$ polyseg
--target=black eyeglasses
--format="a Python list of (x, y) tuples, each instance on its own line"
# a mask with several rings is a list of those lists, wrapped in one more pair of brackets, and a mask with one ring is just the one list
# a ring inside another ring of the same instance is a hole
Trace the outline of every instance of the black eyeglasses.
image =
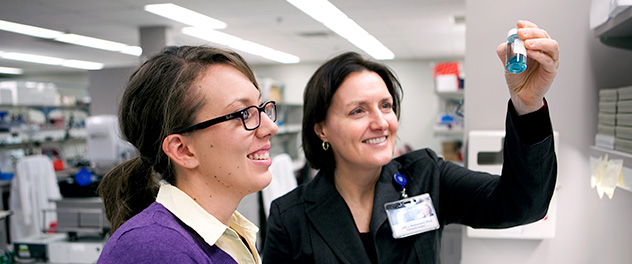
[(235, 112), (219, 117), (198, 123), (176, 132), (173, 134), (181, 134), (197, 130), (206, 128), (219, 123), (238, 118), (240, 118), (245, 129), (249, 131), (257, 129), (260, 125), (261, 121), (261, 112), (264, 112), (274, 123), (276, 120), (276, 105), (275, 101), (268, 101), (263, 103), (259, 106), (250, 106)]

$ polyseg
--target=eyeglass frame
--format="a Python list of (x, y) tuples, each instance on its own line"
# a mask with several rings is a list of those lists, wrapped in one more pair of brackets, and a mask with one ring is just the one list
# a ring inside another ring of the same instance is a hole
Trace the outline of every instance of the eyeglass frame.
[[(195, 124), (183, 129), (179, 130), (172, 134), (183, 134), (207, 128), (213, 125), (217, 124), (237, 118), (241, 119), (242, 123), (244, 127), (247, 131), (251, 131), (256, 129), (260, 126), (261, 122), (261, 113), (265, 111), (266, 106), (270, 103), (272, 103), (272, 108), (274, 112), (274, 118), (273, 122), (275, 122), (277, 118), (276, 102), (271, 100), (261, 103), (260, 106), (252, 105), (226, 115), (218, 117)], [(258, 110), (258, 123), (255, 127), (249, 129), (246, 125), (243, 117), (245, 111), (246, 112), (253, 107)], [(266, 116), (270, 117), (266, 112)]]

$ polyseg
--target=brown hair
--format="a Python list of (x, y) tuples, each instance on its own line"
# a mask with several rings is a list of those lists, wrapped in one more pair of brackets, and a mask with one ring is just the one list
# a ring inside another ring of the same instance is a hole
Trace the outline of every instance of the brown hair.
[(194, 118), (206, 102), (203, 97), (195, 95), (196, 90), (191, 87), (208, 66), (215, 64), (229, 64), (241, 71), (258, 88), (255, 77), (250, 67), (240, 55), (234, 52), (206, 46), (172, 46), (165, 48), (142, 64), (132, 73), (119, 105), (118, 114), (122, 137), (137, 148), (139, 155), (111, 169), (103, 178), (98, 188), (98, 192), (104, 203), (106, 215), (111, 224), (112, 233), (126, 221), (154, 202), (159, 188), (158, 182), (160, 178), (172, 184), (176, 184), (176, 176), (168, 157), (162, 150), (162, 142), (165, 137), (194, 123)]
[(335, 170), (335, 161), (332, 151), (327, 151), (322, 148), (322, 141), (313, 129), (315, 125), (325, 120), (328, 111), (334, 94), (349, 74), (366, 70), (377, 73), (384, 81), (393, 99), (393, 109), (399, 119), (402, 91), (400, 83), (393, 72), (386, 66), (380, 63), (366, 59), (357, 53), (353, 52), (346, 52), (335, 57), (329, 60), (319, 67), (307, 83), (304, 93), (304, 100), (302, 132), (303, 149), (307, 160), (310, 166), (316, 169), (321, 169), (331, 171)]

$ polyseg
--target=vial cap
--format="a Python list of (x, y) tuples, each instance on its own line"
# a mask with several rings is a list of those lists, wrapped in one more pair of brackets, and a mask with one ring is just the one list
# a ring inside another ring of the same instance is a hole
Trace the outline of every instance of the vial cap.
[(512, 29), (508, 31), (507, 37), (509, 37), (513, 35), (516, 35), (517, 33), (517, 28), (512, 28)]

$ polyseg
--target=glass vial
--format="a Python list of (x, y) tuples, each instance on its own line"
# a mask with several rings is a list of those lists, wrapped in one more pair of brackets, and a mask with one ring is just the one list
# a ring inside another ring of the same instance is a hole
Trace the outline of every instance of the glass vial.
[(520, 39), (517, 35), (517, 28), (512, 28), (514, 29), (509, 30), (507, 38), (506, 66), (507, 71), (511, 73), (517, 74), (523, 72), (527, 67), (527, 55), (525, 46), (524, 41)]

